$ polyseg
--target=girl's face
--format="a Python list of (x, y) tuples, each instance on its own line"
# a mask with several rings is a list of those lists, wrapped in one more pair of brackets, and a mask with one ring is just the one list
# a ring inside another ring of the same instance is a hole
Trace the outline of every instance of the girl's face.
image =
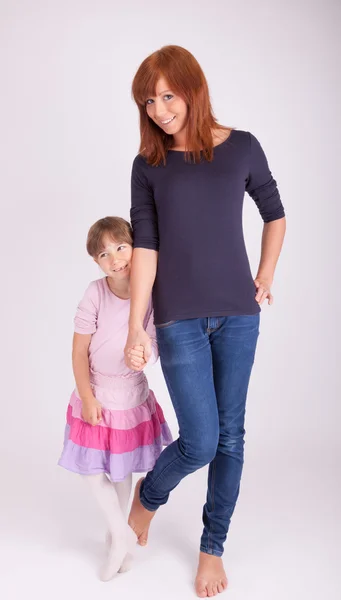
[(157, 95), (146, 99), (146, 110), (149, 117), (168, 135), (176, 135), (186, 127), (188, 112), (187, 105), (183, 99), (172, 91), (164, 77), (161, 77), (157, 83), (155, 93)]
[(114, 282), (119, 282), (123, 280), (129, 279), (132, 255), (133, 250), (131, 245), (125, 242), (117, 242), (107, 235), (104, 235), (102, 240), (103, 244), (103, 248), (99, 255), (93, 259), (100, 267), (107, 277), (111, 278)]

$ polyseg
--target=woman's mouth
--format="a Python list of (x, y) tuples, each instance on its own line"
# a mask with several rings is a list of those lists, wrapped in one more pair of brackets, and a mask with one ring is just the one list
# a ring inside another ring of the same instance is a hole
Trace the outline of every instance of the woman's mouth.
[(169, 125), (176, 117), (175, 115), (169, 119), (162, 121), (161, 122), (162, 125)]

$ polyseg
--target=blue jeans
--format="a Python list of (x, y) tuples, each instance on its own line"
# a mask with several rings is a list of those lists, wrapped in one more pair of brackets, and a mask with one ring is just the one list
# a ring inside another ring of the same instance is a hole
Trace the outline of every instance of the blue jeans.
[(162, 369), (179, 424), (179, 438), (164, 450), (157, 461), (153, 470), (148, 473), (142, 484), (140, 492), (141, 502), (146, 509), (154, 511), (167, 502), (170, 493), (185, 476), (209, 463), (207, 500), (203, 510), (204, 527), (200, 549), (206, 553), (221, 557), (231, 518), (238, 497), (243, 463), (245, 405), (249, 380), (253, 363), (259, 330), (259, 314), (248, 316), (213, 317), (174, 321), (157, 326), (157, 335)]

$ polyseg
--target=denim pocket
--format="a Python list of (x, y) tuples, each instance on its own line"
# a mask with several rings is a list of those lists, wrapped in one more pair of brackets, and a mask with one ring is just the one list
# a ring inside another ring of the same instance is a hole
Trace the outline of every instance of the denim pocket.
[(178, 321), (174, 320), (172, 320), (165, 323), (157, 324), (155, 324), (155, 328), (159, 329), (163, 329), (168, 327), (176, 323)]

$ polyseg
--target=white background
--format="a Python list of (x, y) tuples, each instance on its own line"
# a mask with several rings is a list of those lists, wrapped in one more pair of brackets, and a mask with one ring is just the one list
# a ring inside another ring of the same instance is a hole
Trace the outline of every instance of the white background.
[[(100, 274), (84, 250), (88, 226), (104, 215), (129, 216), (130, 170), (139, 142), (137, 110), (130, 96), (131, 81), (139, 64), (148, 54), (166, 44), (179, 44), (190, 50), (201, 63), (209, 83), (215, 112), (221, 123), (251, 131), (260, 139), (279, 185), (288, 220), (288, 233), (274, 284), (275, 306), (263, 309), (260, 342), (248, 398), (246, 460), (241, 495), (234, 517), (224, 558), (231, 586), (225, 596), (231, 600), (334, 599), (341, 597), (337, 561), (340, 526), (340, 282), (340, 122), (340, 86), (337, 79), (340, 62), (340, 1), (190, 0), (168, 2), (96, 0), (1, 0), (0, 102), (2, 334), (2, 396), (0, 417), (1, 471), (1, 594), (7, 600), (24, 598), (105, 598), (192, 599), (205, 487), (206, 468), (183, 481), (153, 522), (149, 548), (139, 550), (133, 571), (103, 585), (95, 578), (102, 551), (104, 524), (78, 478), (56, 466), (62, 443), (66, 405), (73, 386), (70, 353), (74, 310), (88, 282)], [(245, 205), (245, 236), (254, 272), (259, 256), (262, 222), (252, 201), (247, 197)], [(159, 366), (150, 371), (150, 380), (176, 436), (176, 422)]]

